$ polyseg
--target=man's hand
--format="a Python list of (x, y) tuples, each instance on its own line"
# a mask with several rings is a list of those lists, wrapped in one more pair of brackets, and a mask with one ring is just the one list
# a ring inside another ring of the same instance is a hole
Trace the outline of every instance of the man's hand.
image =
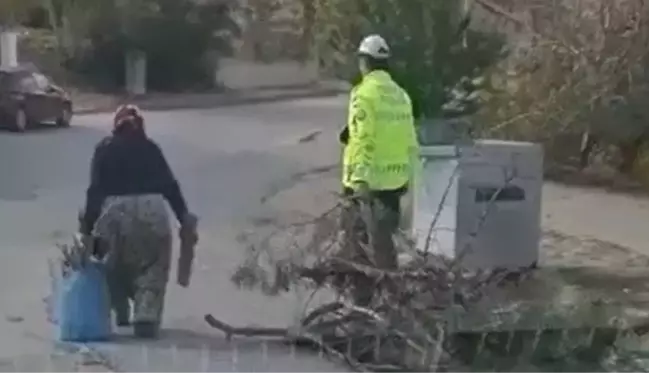
[(339, 136), (339, 142), (344, 145), (347, 145), (349, 140), (349, 130), (348, 126), (346, 126), (340, 131)]
[(363, 199), (369, 199), (370, 193), (369, 185), (365, 182), (356, 182), (354, 188), (355, 194), (354, 192), (355, 197), (357, 197)]

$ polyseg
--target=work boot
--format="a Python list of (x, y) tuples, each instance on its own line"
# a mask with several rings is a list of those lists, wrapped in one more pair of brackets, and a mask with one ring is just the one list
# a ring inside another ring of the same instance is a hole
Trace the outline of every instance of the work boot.
[(157, 338), (159, 330), (159, 325), (155, 322), (134, 322), (134, 334), (136, 338), (147, 339), (153, 339)]
[(131, 325), (129, 318), (126, 316), (117, 316), (116, 319), (116, 325), (119, 327), (126, 327)]
[(130, 326), (130, 318), (128, 314), (129, 313), (121, 313), (121, 312), (116, 315), (116, 325), (119, 327), (123, 327)]
[(130, 325), (131, 312), (129, 303), (127, 301), (122, 304), (118, 306), (113, 306), (113, 309), (115, 313), (116, 326), (120, 327), (124, 327)]

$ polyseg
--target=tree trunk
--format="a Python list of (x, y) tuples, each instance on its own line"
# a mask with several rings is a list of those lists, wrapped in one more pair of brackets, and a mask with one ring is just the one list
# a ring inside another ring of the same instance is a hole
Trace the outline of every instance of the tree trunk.
[(300, 55), (304, 62), (310, 57), (310, 53), (312, 49), (311, 46), (314, 42), (314, 31), (316, 19), (316, 10), (314, 2), (316, 0), (302, 0), (301, 2), (303, 14), (302, 25), (301, 46)]
[(60, 27), (58, 17), (56, 11), (56, 9), (54, 5), (53, 0), (44, 0), (44, 6), (47, 11), (48, 19), (54, 33), (59, 42), (57, 43), (59, 49), (61, 48), (60, 37)]
[(644, 142), (644, 138), (639, 138), (634, 141), (627, 143), (620, 144), (619, 147), (622, 159), (622, 160), (617, 170), (623, 174), (627, 175), (631, 174), (639, 156), (642, 145)]
[(583, 134), (582, 139), (580, 153), (580, 161), (579, 166), (581, 171), (582, 170), (589, 166), (590, 156), (596, 144), (596, 138), (588, 131)]
[(18, 65), (18, 39), (17, 41), (18, 36), (16, 32), (10, 30), (12, 29), (8, 28), (0, 31), (0, 65), (3, 67), (12, 67)]

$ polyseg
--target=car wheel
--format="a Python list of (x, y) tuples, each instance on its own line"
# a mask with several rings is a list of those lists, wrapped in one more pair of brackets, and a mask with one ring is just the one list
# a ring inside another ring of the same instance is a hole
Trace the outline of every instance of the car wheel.
[(60, 127), (69, 127), (71, 123), (72, 115), (71, 105), (66, 105), (61, 109), (61, 114), (57, 121), (57, 125)]
[(23, 110), (22, 108), (17, 110), (14, 116), (14, 121), (12, 129), (16, 132), (24, 132), (27, 130), (28, 124), (28, 118), (26, 113), (24, 109)]

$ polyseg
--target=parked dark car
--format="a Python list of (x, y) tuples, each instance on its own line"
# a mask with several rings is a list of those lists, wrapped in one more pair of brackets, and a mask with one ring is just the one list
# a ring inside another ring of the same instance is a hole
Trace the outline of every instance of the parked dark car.
[(7, 127), (16, 132), (24, 132), (30, 125), (37, 124), (53, 123), (60, 127), (69, 127), (72, 117), (72, 103), (68, 94), (54, 83), (47, 77), (33, 68), (20, 66), (12, 68), (0, 68), (0, 125)]

